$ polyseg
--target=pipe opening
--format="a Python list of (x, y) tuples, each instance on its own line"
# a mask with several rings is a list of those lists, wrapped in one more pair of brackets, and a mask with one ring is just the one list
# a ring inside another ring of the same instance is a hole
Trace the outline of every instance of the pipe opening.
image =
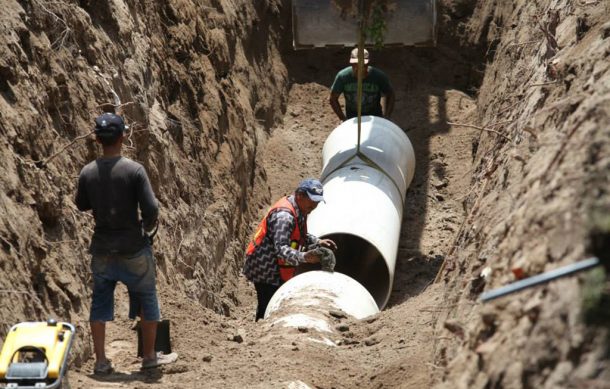
[[(342, 233), (324, 235), (320, 238), (327, 238), (332, 240), (337, 244), (338, 248), (335, 254), (337, 260), (335, 270), (354, 279), (367, 289), (374, 299), (380, 309), (383, 307), (389, 293), (390, 280), (388, 267), (381, 253), (370, 243), (364, 239), (354, 235)], [(310, 266), (305, 269), (300, 269), (299, 273), (313, 269)]]

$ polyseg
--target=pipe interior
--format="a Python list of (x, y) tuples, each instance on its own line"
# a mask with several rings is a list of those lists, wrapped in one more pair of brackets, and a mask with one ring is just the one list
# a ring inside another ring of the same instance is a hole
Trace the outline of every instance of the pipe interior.
[[(389, 285), (389, 271), (386, 263), (381, 254), (374, 246), (364, 239), (354, 235), (341, 233), (325, 235), (321, 237), (333, 240), (337, 244), (338, 248), (335, 253), (336, 259), (336, 264), (335, 271), (345, 274), (354, 279), (367, 289), (375, 300), (379, 308), (382, 309), (388, 293)], [(299, 269), (299, 273), (310, 270), (319, 269), (319, 265), (306, 265)]]

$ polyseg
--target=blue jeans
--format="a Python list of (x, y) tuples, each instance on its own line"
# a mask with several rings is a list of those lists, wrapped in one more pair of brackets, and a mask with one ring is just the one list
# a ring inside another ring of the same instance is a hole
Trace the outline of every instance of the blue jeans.
[(90, 321), (112, 321), (114, 317), (114, 292), (117, 282), (121, 282), (127, 286), (130, 301), (129, 318), (133, 320), (136, 316), (141, 315), (142, 320), (155, 321), (160, 320), (160, 313), (156, 290), (156, 263), (153, 256), (151, 247), (146, 247), (132, 255), (99, 255), (95, 254), (92, 256), (91, 269), (93, 276), (93, 291), (90, 317)]

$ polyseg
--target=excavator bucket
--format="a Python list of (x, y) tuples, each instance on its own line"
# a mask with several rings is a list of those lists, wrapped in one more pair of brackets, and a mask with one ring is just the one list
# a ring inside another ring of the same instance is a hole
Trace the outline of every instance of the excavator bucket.
[[(293, 43), (294, 49), (305, 49), (319, 47), (354, 47), (358, 41), (359, 13), (359, 0), (292, 0)], [(378, 14), (386, 25), (382, 34), (384, 46), (434, 46), (436, 42), (436, 0), (375, 0), (373, 7), (378, 7)], [(375, 43), (369, 36), (365, 44), (370, 45)]]

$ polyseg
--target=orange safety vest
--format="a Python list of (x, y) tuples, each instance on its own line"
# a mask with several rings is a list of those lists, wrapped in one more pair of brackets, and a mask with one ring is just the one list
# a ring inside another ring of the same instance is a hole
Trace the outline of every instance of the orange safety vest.
[[(267, 220), (272, 211), (279, 209), (286, 209), (290, 211), (295, 219), (296, 225), (290, 236), (291, 248), (299, 250), (305, 246), (307, 233), (306, 228), (306, 222), (303, 228), (303, 233), (301, 233), (301, 229), (298, 222), (298, 217), (295, 209), (287, 197), (283, 197), (271, 207), (259, 225), (251, 241), (250, 241), (245, 254), (248, 256), (254, 253), (255, 249), (261, 245), (267, 233)], [(279, 271), (281, 280), (284, 282), (294, 277), (297, 268), (294, 266), (287, 265), (285, 260), (281, 258), (278, 258)]]

